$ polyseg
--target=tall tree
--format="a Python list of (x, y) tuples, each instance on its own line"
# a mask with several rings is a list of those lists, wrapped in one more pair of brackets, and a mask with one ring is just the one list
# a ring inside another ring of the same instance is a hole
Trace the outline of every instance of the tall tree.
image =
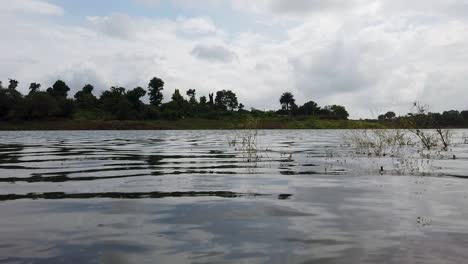
[(295, 101), (294, 96), (291, 92), (286, 92), (282, 94), (280, 98), (280, 102), (282, 106), (283, 110), (286, 110), (291, 116), (291, 111), (295, 105)]
[(94, 86), (90, 84), (86, 84), (83, 88), (82, 91), (83, 93), (88, 94), (92, 94), (93, 90), (94, 90)]
[(196, 90), (194, 89), (189, 89), (186, 93), (189, 98), (190, 105), (191, 104), (193, 105), (197, 104), (196, 95)]
[(21, 111), (23, 106), (23, 98), (22, 94), (15, 89), (18, 85), (18, 81), (9, 78), (9, 84), (6, 90), (0, 84), (0, 119), (8, 119), (23, 118), (23, 111)]
[(132, 90), (129, 90), (126, 95), (131, 104), (135, 107), (134, 108), (138, 110), (142, 108), (143, 106), (143, 102), (141, 102), (141, 98), (145, 96), (147, 92), (141, 87), (137, 87)]
[(56, 98), (66, 98), (70, 89), (67, 84), (63, 81), (61, 80), (57, 80), (53, 85), (52, 87), (47, 89), (47, 93), (52, 96)]
[(111, 114), (117, 119), (122, 120), (128, 119), (132, 117), (131, 115), (132, 105), (128, 99), (126, 95), (126, 89), (123, 87), (111, 87), (111, 89), (103, 92), (99, 100), (101, 104), (101, 108)]
[(176, 103), (177, 105), (181, 106), (185, 100), (181, 94), (180, 93), (179, 89), (175, 89), (175, 90), (172, 96), (172, 101)]
[(216, 94), (215, 100), (215, 104), (218, 109), (226, 110), (227, 108), (225, 99), (226, 97), (226, 91), (224, 90), (220, 90), (222, 91), (217, 91)]
[(86, 109), (91, 109), (97, 107), (98, 101), (98, 100), (93, 94), (94, 87), (92, 85), (88, 84), (82, 88), (82, 90), (77, 92), (74, 96), (75, 100), (76, 98), (76, 103), (79, 108)]
[(238, 102), (236, 94), (230, 90), (221, 90), (223, 91), (218, 91), (216, 94), (215, 103), (216, 107), (223, 110), (228, 110), (232, 111), (236, 109), (238, 106)]
[(209, 100), (208, 104), (210, 105), (214, 105), (214, 95), (215, 94), (211, 93), (209, 95)]
[(8, 89), (11, 90), (15, 90), (18, 86), (19, 82), (18, 81), (13, 79), (9, 79), (9, 84)]
[(229, 90), (225, 92), (225, 103), (227, 108), (231, 111), (233, 111), (238, 108), (239, 104), (238, 102), (237, 95), (233, 92), (230, 90)]
[(35, 93), (38, 92), (41, 86), (41, 84), (37, 83), (31, 83), (29, 89), (29, 93), (30, 95)]
[(164, 82), (161, 78), (154, 77), (154, 78), (150, 80), (148, 87), (150, 100), (151, 105), (159, 107), (161, 105), (163, 98), (162, 90), (164, 89)]
[(199, 100), (201, 106), (202, 105), (203, 106), (207, 104), (207, 97), (205, 96), (201, 96)]

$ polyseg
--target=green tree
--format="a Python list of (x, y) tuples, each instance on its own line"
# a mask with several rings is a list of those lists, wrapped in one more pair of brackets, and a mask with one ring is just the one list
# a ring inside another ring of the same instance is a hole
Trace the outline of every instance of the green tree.
[(344, 106), (336, 105), (330, 105), (332, 106), (327, 106), (324, 108), (328, 113), (329, 117), (342, 120), (347, 120), (349, 116), (349, 114), (345, 108)]
[(119, 99), (117, 103), (115, 112), (114, 113), (116, 117), (118, 120), (122, 120), (135, 119), (134, 110), (131, 108), (133, 107), (130, 101), (124, 97), (123, 97)]
[(229, 90), (225, 92), (225, 103), (227, 107), (230, 111), (233, 111), (238, 108), (239, 104), (238, 102), (237, 95), (233, 92), (230, 90)]
[(395, 112), (391, 111), (388, 112), (384, 115), (385, 119), (390, 120), (394, 119), (395, 117), (396, 119), (396, 115)]
[(209, 111), (208, 101), (206, 96), (202, 96), (199, 98), (199, 102), (196, 106), (196, 112), (199, 113), (205, 113)]
[(37, 83), (31, 83), (29, 89), (29, 93), (30, 95), (35, 93), (38, 92), (41, 86), (41, 84)]
[(127, 98), (133, 106), (133, 108), (139, 111), (143, 108), (144, 105), (142, 101), (141, 102), (141, 98), (145, 96), (147, 92), (141, 87), (137, 87), (132, 90), (128, 91), (126, 94)]
[(63, 97), (58, 97), (60, 98), (56, 98), (57, 104), (59, 109), (58, 110), (56, 116), (59, 117), (64, 118), (68, 118), (72, 117), (75, 111), (75, 105), (74, 100)]
[(208, 104), (211, 106), (214, 105), (214, 95), (215, 94), (211, 93), (209, 95), (209, 100)]
[(145, 105), (144, 116), (144, 118), (153, 120), (158, 119), (161, 117), (161, 112), (159, 108), (160, 107), (158, 107), (151, 105)]
[(86, 84), (82, 89), (82, 92), (86, 94), (92, 94), (93, 90), (94, 90), (94, 86), (90, 84)]
[(98, 104), (98, 100), (93, 94), (94, 87), (92, 85), (88, 84), (82, 88), (82, 90), (77, 92), (74, 96), (78, 108), (83, 109), (91, 109), (96, 108)]
[(207, 97), (205, 96), (201, 96), (199, 100), (200, 104), (200, 105), (204, 106), (207, 105)]
[(320, 111), (320, 107), (318, 107), (318, 104), (312, 101), (308, 101), (310, 102), (306, 102), (305, 104), (298, 108), (298, 114), (301, 115), (307, 115), (305, 116), (316, 115)]
[(173, 99), (170, 102), (166, 103), (161, 106), (162, 112), (162, 114), (165, 119), (172, 120), (177, 120), (187, 115), (191, 115), (190, 107), (188, 103), (181, 94), (179, 90), (180, 89), (175, 89), (175, 90), (171, 98)]
[(189, 98), (189, 103), (193, 105), (196, 105), (197, 104), (196, 95), (196, 90), (194, 89), (189, 89), (186, 93)]
[(131, 103), (128, 100), (126, 96), (126, 92), (125, 88), (121, 87), (117, 87), (113, 86), (108, 90), (103, 92), (99, 99), (101, 109), (107, 112), (121, 120), (127, 117), (124, 111), (130, 111), (132, 107)]
[(227, 109), (226, 101), (225, 99), (226, 95), (226, 91), (224, 90), (220, 91), (217, 91), (216, 94), (215, 101), (215, 105), (218, 109), (225, 110)]
[(12, 108), (14, 103), (11, 99), (6, 89), (2, 88), (0, 88), (0, 120), (4, 120), (8, 118), (7, 117)]
[(445, 127), (457, 127), (463, 125), (464, 121), (464, 119), (460, 112), (455, 110), (452, 110), (448, 111), (444, 111), (440, 117), (438, 118), (437, 123)]
[(23, 95), (19, 91), (15, 90), (18, 85), (18, 81), (10, 79), (9, 81), (9, 85), (6, 89), (2, 87), (0, 90), (0, 119), (4, 120), (11, 119), (22, 119), (26, 114)]
[(234, 93), (230, 90), (221, 90), (223, 91), (219, 91), (216, 93), (215, 104), (218, 109), (224, 110), (228, 110), (232, 111), (236, 109), (238, 106), (238, 102), (236, 94)]
[(172, 98), (172, 101), (176, 103), (179, 107), (183, 105), (184, 103), (185, 102), (186, 102), (184, 98), (180, 93), (179, 89), (175, 89), (175, 90), (173, 94), (171, 100)]
[(163, 98), (162, 90), (164, 89), (164, 82), (161, 78), (154, 77), (154, 78), (150, 80), (148, 87), (149, 92), (150, 102), (153, 106), (157, 106), (158, 107), (161, 105)]
[(13, 79), (9, 79), (9, 84), (8, 89), (10, 90), (14, 90), (18, 87), (19, 83), (18, 81)]
[(468, 122), (468, 110), (465, 110), (461, 112), (461, 115), (465, 121), (466, 122)]
[(287, 111), (290, 116), (292, 112), (292, 111), (296, 106), (294, 96), (291, 92), (286, 92), (281, 95), (280, 100), (279, 100), (283, 110)]
[(47, 93), (53, 97), (58, 98), (67, 98), (70, 89), (67, 84), (63, 81), (61, 80), (57, 80), (53, 85), (52, 87), (47, 89)]
[(29, 117), (33, 119), (45, 119), (50, 118), (55, 116), (59, 110), (59, 107), (56, 100), (46, 92), (37, 91), (30, 94), (27, 99), (28, 105)]

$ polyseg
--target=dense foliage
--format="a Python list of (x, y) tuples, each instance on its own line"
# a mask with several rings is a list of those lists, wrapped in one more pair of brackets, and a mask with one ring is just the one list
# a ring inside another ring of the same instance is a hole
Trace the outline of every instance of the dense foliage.
[(468, 110), (460, 111), (455, 110), (445, 111), (441, 113), (436, 113), (429, 111), (428, 105), (424, 105), (418, 102), (414, 102), (414, 111), (403, 116), (397, 116), (395, 112), (391, 111), (388, 112), (379, 116), (378, 119), (381, 123), (385, 123), (395, 127), (412, 128), (453, 128), (468, 127)]
[[(197, 98), (197, 93), (195, 89), (186, 90), (185, 97), (180, 90), (176, 89), (168, 102), (164, 102), (163, 92), (165, 83), (162, 79), (156, 77), (150, 80), (146, 90), (140, 86), (129, 90), (123, 87), (114, 86), (103, 92), (97, 97), (93, 86), (89, 84), (85, 85), (81, 90), (75, 93), (72, 99), (69, 93), (71, 89), (64, 81), (58, 80), (50, 87), (41, 92), (41, 85), (37, 83), (31, 83), (29, 87), (29, 93), (25, 96), (17, 90), (19, 82), (10, 78), (8, 87), (3, 87), (0, 81), (0, 120), (6, 121), (15, 120), (41, 120), (68, 119), (105, 120), (177, 120), (192, 117), (211, 119), (218, 119), (224, 116), (244, 115), (267, 116), (314, 116), (329, 119), (340, 119), (345, 120), (350, 116), (343, 106), (332, 105), (321, 108), (312, 101), (297, 107), (293, 93), (284, 93), (280, 99), (282, 109), (275, 111), (245, 110), (245, 106), (239, 102), (237, 95), (232, 90), (222, 90)], [(148, 103), (143, 102), (145, 95), (149, 99)]]
[[(86, 120), (174, 120), (189, 118), (216, 119), (228, 117), (249, 115), (255, 117), (314, 117), (318, 119), (345, 120), (349, 119), (349, 114), (344, 106), (336, 105), (321, 107), (313, 101), (309, 101), (302, 105), (297, 105), (293, 94), (289, 92), (283, 93), (278, 100), (282, 108), (276, 111), (246, 110), (244, 105), (240, 103), (236, 94), (230, 90), (221, 90), (198, 98), (196, 89), (190, 89), (183, 93), (176, 88), (169, 101), (164, 102), (163, 92), (165, 83), (162, 79), (155, 77), (150, 80), (146, 89), (142, 87), (138, 87), (131, 89), (116, 86), (104, 91), (97, 97), (93, 86), (89, 84), (85, 85), (81, 90), (70, 96), (70, 88), (63, 80), (58, 80), (49, 88), (42, 90), (40, 83), (30, 83), (29, 92), (26, 96), (17, 90), (20, 83), (12, 78), (5, 88), (0, 81), (0, 121), (43, 120), (65, 119)], [(456, 127), (468, 127), (468, 110), (460, 112), (453, 110), (440, 113), (412, 113), (399, 117), (391, 111), (378, 117), (379, 122), (385, 124), (397, 124), (406, 123), (415, 124), (414, 120), (421, 120), (421, 115), (430, 120), (430, 124), (421, 124), (425, 126)], [(148, 103), (143, 102), (146, 95)]]

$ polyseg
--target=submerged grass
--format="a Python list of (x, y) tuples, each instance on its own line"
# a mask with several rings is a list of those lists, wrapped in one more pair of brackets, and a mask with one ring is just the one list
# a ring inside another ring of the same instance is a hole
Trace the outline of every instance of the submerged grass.
[(453, 140), (454, 131), (450, 130), (430, 129), (420, 130), (422, 129), (414, 130), (388, 129), (386, 130), (358, 130), (348, 131), (344, 136), (345, 143), (351, 150), (351, 155), (361, 156), (372, 158), (382, 159), (379, 167), (382, 174), (384, 171), (384, 165), (386, 170), (392, 171), (398, 174), (404, 174), (421, 175), (432, 174), (436, 169), (433, 165), (434, 160), (441, 159), (456, 158), (450, 154), (451, 149), (454, 145)]
[(258, 120), (253, 118), (247, 118), (242, 124), (242, 128), (235, 131), (234, 137), (229, 138), (228, 141), (229, 146), (234, 147), (236, 151), (240, 151), (245, 162), (252, 164), (256, 164), (260, 160), (261, 156), (259, 155), (258, 142)]

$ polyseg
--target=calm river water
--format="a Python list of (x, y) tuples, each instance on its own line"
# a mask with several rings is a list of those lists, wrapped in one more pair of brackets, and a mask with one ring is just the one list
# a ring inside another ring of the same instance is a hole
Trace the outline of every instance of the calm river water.
[(234, 131), (156, 131), (120, 132), (115, 131), (57, 132), (0, 132), (0, 263), (308, 263), (466, 263), (468, 256), (468, 177), (468, 144), (464, 144), (462, 137), (467, 131), (456, 131), (456, 144), (448, 157), (431, 161), (431, 168), (425, 174), (405, 173), (395, 169), (400, 161), (390, 158), (373, 158), (350, 151), (343, 140), (343, 131), (288, 130), (282, 131), (260, 131), (254, 144), (259, 153), (245, 152), (245, 145), (232, 143), (237, 139), (246, 137)]

